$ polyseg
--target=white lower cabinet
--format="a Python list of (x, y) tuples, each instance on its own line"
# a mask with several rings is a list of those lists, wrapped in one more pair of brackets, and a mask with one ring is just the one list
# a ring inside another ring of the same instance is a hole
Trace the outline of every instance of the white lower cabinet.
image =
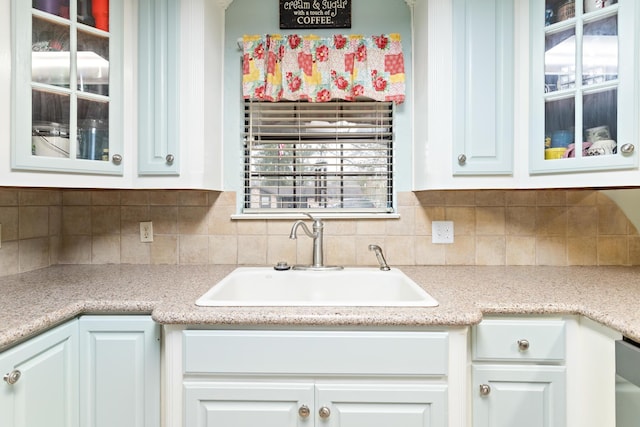
[(505, 366), (499, 365), (479, 366), (475, 365), (472, 372), (473, 382), (474, 427), (554, 427), (564, 426), (566, 418), (564, 403), (566, 391), (565, 370), (564, 366)]
[(388, 381), (369, 384), (361, 382), (319, 383), (312, 381), (297, 383), (275, 381), (271, 382), (185, 382), (185, 426), (231, 425), (235, 427), (270, 426), (292, 427), (309, 426), (352, 427), (383, 427), (392, 426), (417, 427), (446, 426), (446, 385), (394, 384)]
[(184, 330), (175, 348), (167, 350), (168, 362), (180, 357), (181, 373), (175, 380), (181, 383), (180, 396), (174, 396), (173, 402), (183, 402), (181, 421), (171, 422), (170, 416), (168, 424), (199, 427), (230, 425), (237, 427), (269, 426), (280, 427), (385, 427), (392, 426), (415, 427), (443, 427), (448, 425), (447, 405), (449, 388), (447, 383), (448, 365), (448, 332), (300, 331), (244, 331)]
[(566, 353), (566, 344), (565, 321), (558, 319), (514, 319), (504, 320), (488, 319), (474, 327), (472, 333), (472, 389), (473, 427), (563, 427), (567, 425), (566, 401), (567, 397), (567, 385), (565, 361)]
[(5, 427), (92, 427), (110, 426), (127, 427), (160, 427), (160, 327), (147, 316), (83, 316), (45, 332), (0, 354), (0, 374), (5, 379), (0, 385), (0, 426)]
[(316, 421), (316, 425), (336, 427), (385, 427), (389, 426), (420, 427), (446, 426), (446, 400), (447, 386), (443, 384), (398, 384), (389, 381), (376, 384), (365, 384), (361, 383), (347, 384), (316, 384)]
[(160, 327), (147, 316), (82, 316), (79, 321), (80, 345), (80, 419), (82, 427), (108, 427), (112, 426), (127, 427), (160, 427)]
[(4, 427), (48, 427), (53, 426), (74, 427), (79, 425), (77, 408), (78, 394), (78, 347), (77, 324), (75, 320), (59, 326), (6, 351), (0, 354), (0, 374), (5, 378), (0, 385), (0, 425)]
[[(203, 426), (230, 426), (239, 427), (262, 426), (279, 426), (284, 427), (310, 425), (305, 423), (310, 415), (314, 395), (313, 384), (307, 383), (300, 384), (281, 382), (249, 382), (185, 382), (184, 387), (185, 409), (185, 425), (194, 427)], [(305, 417), (300, 416), (305, 407), (310, 411)]]

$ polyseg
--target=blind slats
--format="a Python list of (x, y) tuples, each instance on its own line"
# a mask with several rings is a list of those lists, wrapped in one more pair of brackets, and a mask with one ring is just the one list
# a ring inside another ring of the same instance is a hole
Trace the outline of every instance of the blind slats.
[(393, 136), (393, 108), (392, 103), (361, 101), (355, 102), (337, 101), (324, 103), (288, 102), (271, 103), (267, 102), (245, 101), (244, 125), (245, 157), (245, 212), (335, 211), (364, 212), (392, 212)]

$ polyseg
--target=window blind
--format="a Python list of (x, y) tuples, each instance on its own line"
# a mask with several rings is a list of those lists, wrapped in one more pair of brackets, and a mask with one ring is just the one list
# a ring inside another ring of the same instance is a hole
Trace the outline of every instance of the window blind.
[(389, 102), (364, 101), (350, 102), (338, 100), (324, 103), (311, 103), (302, 101), (284, 102), (263, 102), (246, 100), (244, 106), (244, 142), (245, 146), (244, 167), (245, 176), (244, 197), (244, 213), (309, 212), (327, 211), (369, 213), (392, 213), (393, 169), (393, 104)]

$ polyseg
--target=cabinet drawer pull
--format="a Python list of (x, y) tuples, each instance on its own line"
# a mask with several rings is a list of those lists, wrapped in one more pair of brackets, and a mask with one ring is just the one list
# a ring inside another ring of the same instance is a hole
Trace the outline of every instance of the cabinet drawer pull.
[(167, 154), (166, 158), (165, 159), (167, 164), (172, 165), (175, 159), (175, 156), (172, 154)]
[(491, 387), (487, 384), (481, 384), (479, 387), (480, 395), (485, 396), (489, 395), (491, 391)]
[(303, 405), (299, 408), (298, 413), (301, 418), (307, 418), (310, 414), (310, 410), (308, 406), (307, 405)]
[(526, 351), (529, 349), (530, 345), (529, 341), (525, 339), (522, 339), (517, 341), (518, 347), (520, 351)]
[(20, 378), (21, 376), (21, 371), (20, 371), (16, 369), (7, 374), (3, 376), (4, 381), (11, 385), (15, 384)]
[(324, 406), (319, 409), (319, 414), (320, 418), (325, 419), (329, 418), (331, 412), (329, 408), (325, 406)]
[(464, 165), (466, 162), (467, 158), (465, 154), (460, 154), (458, 157), (458, 162), (460, 165)]
[(117, 165), (119, 165), (122, 161), (122, 156), (118, 154), (114, 154), (112, 157), (112, 162)]

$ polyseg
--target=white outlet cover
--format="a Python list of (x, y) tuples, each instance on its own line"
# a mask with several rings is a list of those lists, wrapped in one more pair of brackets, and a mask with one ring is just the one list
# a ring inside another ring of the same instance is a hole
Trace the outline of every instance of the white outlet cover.
[(432, 243), (441, 244), (449, 244), (454, 243), (454, 221), (432, 221)]
[(153, 242), (153, 229), (152, 222), (150, 221), (146, 221), (144, 222), (140, 222), (140, 241), (143, 243), (149, 243)]

